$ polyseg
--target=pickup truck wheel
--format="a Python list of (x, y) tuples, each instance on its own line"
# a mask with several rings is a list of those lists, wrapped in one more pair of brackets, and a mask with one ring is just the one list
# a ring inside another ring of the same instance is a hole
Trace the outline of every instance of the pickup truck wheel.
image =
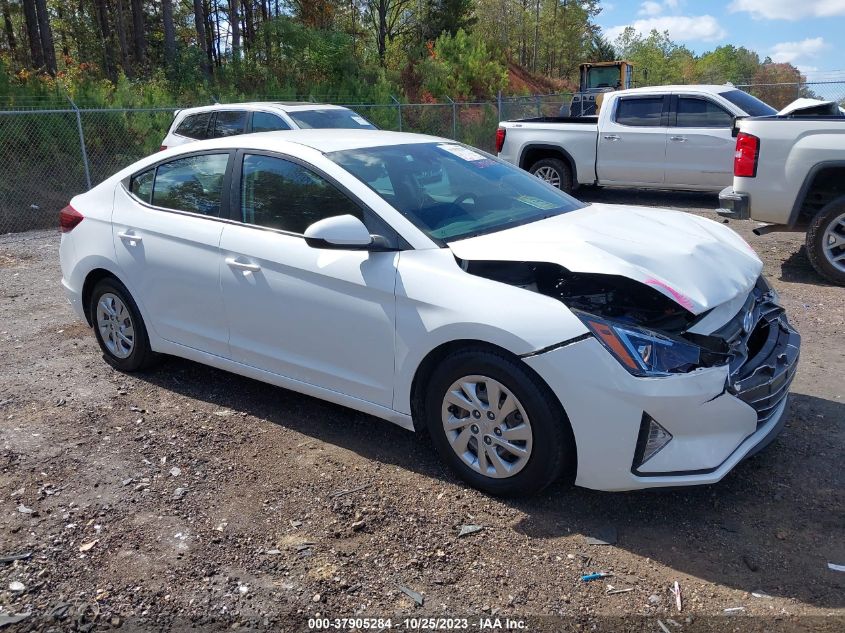
[(534, 494), (557, 479), (565, 467), (573, 468), (576, 459), (574, 439), (565, 413), (553, 393), (519, 361), (487, 349), (464, 349), (447, 356), (434, 371), (428, 382), (424, 398), (424, 417), (433, 442), (443, 460), (467, 483), (490, 494), (508, 496)]
[(814, 217), (807, 231), (806, 238), (806, 246), (809, 260), (818, 273), (830, 281), (837, 284), (845, 284), (845, 197), (840, 197), (827, 205)]
[(561, 190), (568, 193), (572, 191), (573, 186), (571, 170), (565, 162), (559, 159), (553, 158), (546, 158), (536, 162), (530, 167), (529, 172), (534, 175)]

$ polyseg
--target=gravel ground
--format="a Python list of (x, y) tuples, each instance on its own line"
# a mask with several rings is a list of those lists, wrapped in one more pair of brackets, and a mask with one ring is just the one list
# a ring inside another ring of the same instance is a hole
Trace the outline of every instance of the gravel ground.
[[(368, 416), (183, 360), (169, 359), (148, 374), (122, 375), (103, 363), (91, 331), (76, 319), (60, 294), (57, 233), (0, 236), (0, 557), (32, 553), (22, 560), (0, 562), (0, 628), (9, 614), (31, 614), (9, 629), (30, 630), (163, 630), (245, 628), (305, 631), (310, 617), (392, 617), (394, 627), (406, 617), (467, 616), (469, 630), (484, 630), (485, 618), (517, 619), (529, 630), (662, 631), (657, 619), (670, 631), (727, 630), (842, 631), (845, 627), (845, 573), (829, 570), (828, 563), (845, 564), (843, 448), (845, 444), (845, 289), (825, 284), (809, 267), (799, 233), (753, 237), (751, 221), (730, 224), (757, 249), (803, 340), (802, 363), (790, 396), (788, 425), (778, 441), (714, 486), (670, 491), (602, 493), (556, 485), (532, 500), (497, 500), (465, 487), (442, 467), (427, 439)], [(709, 195), (582, 190), (583, 199), (670, 206), (701, 214), (717, 205)], [(613, 528), (616, 545), (590, 545), (587, 539)], [(601, 570), (615, 574), (601, 581), (580, 583), (580, 574)], [(684, 609), (678, 614), (669, 587), (679, 581)], [(460, 537), (464, 525), (482, 526), (482, 530)], [(608, 586), (632, 591), (607, 595)]]

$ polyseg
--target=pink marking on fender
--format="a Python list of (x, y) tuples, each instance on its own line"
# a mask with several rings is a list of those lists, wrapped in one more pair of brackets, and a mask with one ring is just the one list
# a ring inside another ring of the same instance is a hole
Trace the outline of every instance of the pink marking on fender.
[(669, 292), (676, 302), (691, 312), (694, 312), (694, 306), (692, 300), (676, 290), (664, 282), (654, 278), (649, 278), (643, 282), (649, 285), (662, 288)]

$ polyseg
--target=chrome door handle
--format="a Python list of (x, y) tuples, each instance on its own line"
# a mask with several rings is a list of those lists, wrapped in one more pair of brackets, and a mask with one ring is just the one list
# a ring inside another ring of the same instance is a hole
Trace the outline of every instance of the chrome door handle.
[(118, 237), (123, 240), (129, 241), (131, 246), (135, 243), (140, 243), (144, 240), (140, 236), (126, 232), (118, 232)]
[(618, 135), (614, 134), (603, 135), (603, 139), (613, 141), (619, 140), (622, 138)]
[(259, 265), (245, 262), (241, 262), (234, 258), (227, 258), (225, 261), (227, 265), (233, 268), (251, 272), (258, 272), (261, 268)]
[(687, 138), (683, 136), (671, 136), (670, 139), (671, 141), (682, 142), (686, 142)]

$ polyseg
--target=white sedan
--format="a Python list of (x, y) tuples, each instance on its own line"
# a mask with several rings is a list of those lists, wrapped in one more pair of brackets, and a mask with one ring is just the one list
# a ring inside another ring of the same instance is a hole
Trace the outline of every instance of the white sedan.
[(730, 229), (707, 219), (672, 211), (580, 202), (523, 171), (480, 151), (445, 139), (393, 132), (308, 130), (221, 138), (168, 150), (139, 161), (72, 201), (60, 215), (62, 282), (69, 302), (92, 327), (107, 362), (123, 372), (145, 369), (161, 354), (176, 355), (357, 409), (410, 429), (427, 429), (443, 459), (469, 484), (494, 494), (531, 494), (568, 472), (580, 486), (607, 491), (712, 483), (774, 438), (785, 422), (786, 394), (797, 367), (800, 340), (761, 273), (762, 264), (750, 247)]

